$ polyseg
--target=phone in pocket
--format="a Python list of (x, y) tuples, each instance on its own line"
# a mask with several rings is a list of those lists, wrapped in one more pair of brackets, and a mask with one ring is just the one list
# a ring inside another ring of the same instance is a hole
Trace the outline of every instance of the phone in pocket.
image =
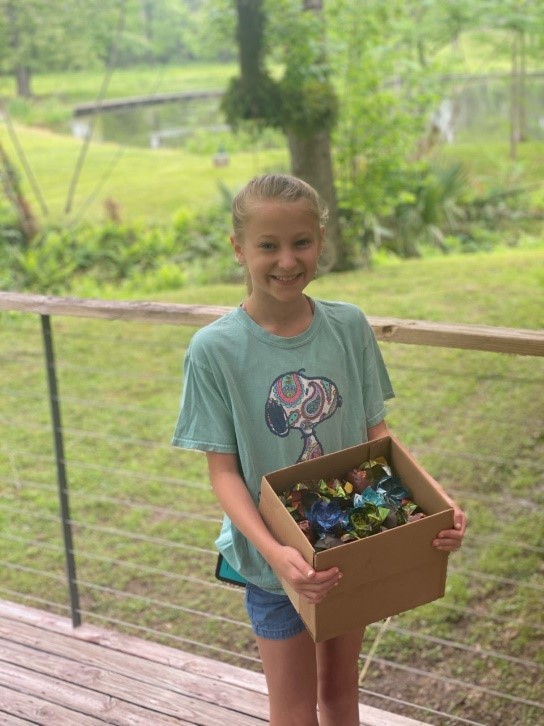
[(226, 583), (242, 587), (245, 587), (247, 581), (234, 569), (220, 553), (218, 556), (215, 573), (215, 577), (219, 580)]

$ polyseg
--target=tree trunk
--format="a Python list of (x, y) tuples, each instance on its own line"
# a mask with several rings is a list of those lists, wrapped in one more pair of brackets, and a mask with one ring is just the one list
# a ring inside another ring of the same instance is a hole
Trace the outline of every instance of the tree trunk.
[(316, 189), (329, 210), (329, 216), (327, 228), (327, 247), (324, 267), (328, 270), (340, 271), (346, 269), (348, 265), (339, 222), (332, 161), (330, 138), (329, 134), (325, 132), (320, 132), (309, 138), (303, 138), (297, 135), (292, 130), (287, 132), (291, 161), (291, 171), (293, 175), (306, 181)]
[(15, 73), (17, 92), (17, 97), (29, 98), (32, 96), (31, 87), (31, 71), (29, 67), (22, 65), (20, 65), (15, 68)]
[(519, 130), (518, 126), (519, 120), (519, 73), (518, 69), (519, 57), (519, 38), (518, 33), (514, 31), (511, 49), (511, 63), (510, 86), (510, 159), (515, 161), (517, 157), (517, 149), (519, 138)]
[(526, 104), (526, 74), (526, 58), (527, 52), (524, 31), (521, 31), (519, 42), (519, 76), (518, 119), (519, 141), (525, 143), (528, 139), (527, 117)]

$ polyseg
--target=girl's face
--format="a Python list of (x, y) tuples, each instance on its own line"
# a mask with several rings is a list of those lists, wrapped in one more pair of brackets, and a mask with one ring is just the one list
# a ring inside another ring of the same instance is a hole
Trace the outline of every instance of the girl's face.
[(315, 213), (306, 201), (288, 202), (277, 200), (265, 200), (254, 204), (244, 226), (242, 239), (232, 235), (231, 240), (238, 261), (246, 265), (251, 279), (253, 291), (252, 296), (264, 300), (283, 302), (295, 302), (314, 277), (323, 245), (323, 232)]

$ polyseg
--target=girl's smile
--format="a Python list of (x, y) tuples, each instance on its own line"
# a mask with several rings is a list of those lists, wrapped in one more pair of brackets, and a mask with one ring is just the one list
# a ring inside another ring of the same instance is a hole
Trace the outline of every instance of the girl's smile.
[(253, 303), (293, 303), (303, 300), (302, 292), (315, 276), (318, 261), (323, 245), (323, 231), (315, 214), (309, 207), (306, 201), (287, 202), (274, 200), (265, 200), (254, 203), (249, 218), (244, 225), (242, 240), (237, 236), (232, 236), (231, 241), (238, 260), (247, 266), (252, 285), (251, 299)]

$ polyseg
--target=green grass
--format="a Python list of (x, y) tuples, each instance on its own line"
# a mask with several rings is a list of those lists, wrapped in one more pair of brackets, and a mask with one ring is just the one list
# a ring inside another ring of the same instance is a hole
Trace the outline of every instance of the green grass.
[[(185, 641), (195, 641), (252, 657), (256, 656), (239, 592), (214, 586), (214, 543), (221, 515), (208, 486), (203, 456), (170, 448), (169, 441), (178, 408), (181, 358), (192, 333), (191, 328), (54, 317), (53, 322), (58, 363), (66, 453), (84, 621), (108, 625), (107, 617), (124, 621), (126, 630), (142, 635), (148, 627), (156, 639), (213, 657), (236, 658)], [(405, 345), (381, 344), (398, 396), (389, 406), (388, 419), (395, 432), (469, 513), (470, 525), (463, 550), (451, 558), (446, 599), (394, 618), (377, 657), (531, 700), (543, 699), (537, 668), (407, 636), (400, 629), (544, 664), (534, 627), (539, 621), (542, 586), (539, 570), (544, 530), (543, 502), (538, 483), (542, 457), (542, 359)], [(50, 427), (38, 319), (33, 315), (3, 314), (0, 318), (0, 355), (3, 370), (0, 463), (0, 561), (4, 561), (1, 596), (63, 613), (67, 602)], [(543, 254), (538, 249), (412, 261), (318, 279), (310, 285), (313, 296), (354, 301), (369, 314), (529, 328), (542, 327)], [(374, 662), (363, 685), (367, 688), (485, 723), (492, 712), (495, 724), (538, 724), (538, 712), (528, 706), (413, 676)], [(236, 305), (244, 296), (243, 285), (215, 285), (162, 294), (153, 298), (173, 302)], [(378, 626), (370, 626), (363, 650), (366, 654), (377, 632)], [(367, 695), (366, 702), (386, 709), (394, 706)], [(450, 726), (446, 718), (430, 717), (436, 726)], [(408, 709), (404, 714), (425, 719), (426, 714)], [(224, 616), (245, 624), (235, 625), (215, 619)]]
[[(105, 98), (114, 98), (147, 95), (170, 92), (186, 92), (198, 90), (222, 90), (237, 71), (237, 65), (233, 63), (194, 63), (181, 66), (138, 67), (127, 69), (117, 69), (112, 73), (106, 91)], [(104, 77), (104, 70), (97, 69), (88, 71), (70, 71), (55, 73), (37, 73), (32, 76), (32, 90), (37, 99), (54, 96), (69, 105), (94, 100), (98, 96)], [(7, 98), (13, 97), (15, 93), (15, 85), (12, 77), (3, 75), (0, 78), (0, 96)]]
[[(231, 153), (229, 167), (214, 168), (211, 154), (190, 153), (183, 150), (141, 149), (94, 142), (89, 146), (69, 215), (64, 212), (70, 185), (82, 146), (82, 142), (67, 136), (36, 128), (15, 126), (17, 139), (36, 180), (49, 211), (47, 217), (53, 221), (72, 220), (77, 216), (97, 223), (105, 219), (104, 201), (111, 198), (118, 206), (123, 221), (169, 222), (180, 208), (203, 209), (220, 198), (218, 187), (219, 182), (236, 189), (255, 174), (272, 169), (289, 171), (288, 149), (256, 149), (252, 152)], [(508, 147), (504, 144), (488, 144), (475, 150), (474, 145), (464, 144), (441, 148), (435, 155), (436, 160), (451, 163), (459, 161), (466, 165), (476, 192), (484, 193), (513, 186), (530, 186), (529, 205), (538, 210), (544, 205), (544, 182), (542, 171), (544, 160), (544, 144), (528, 143), (519, 146), (519, 159), (514, 163), (508, 160)], [(0, 127), (0, 142), (17, 168), (21, 169), (21, 162), (7, 126)], [(37, 215), (41, 208), (25, 175), (22, 179), (23, 189)]]
[[(270, 150), (232, 154), (228, 167), (214, 168), (211, 155), (192, 154), (181, 150), (149, 150), (98, 143), (90, 145), (69, 214), (64, 212), (71, 181), (81, 148), (81, 141), (45, 130), (16, 126), (17, 137), (39, 186), (49, 211), (47, 218), (53, 221), (72, 220), (81, 214), (83, 219), (97, 222), (105, 220), (104, 200), (110, 199), (117, 203), (122, 220), (170, 223), (175, 212), (182, 208), (191, 209), (203, 209), (220, 200), (219, 181), (231, 188), (239, 187), (252, 176), (272, 168), (288, 169), (287, 150)], [(0, 141), (14, 163), (19, 161), (6, 127), (0, 128)], [(40, 215), (40, 207), (25, 178), (23, 187), (36, 214)]]

